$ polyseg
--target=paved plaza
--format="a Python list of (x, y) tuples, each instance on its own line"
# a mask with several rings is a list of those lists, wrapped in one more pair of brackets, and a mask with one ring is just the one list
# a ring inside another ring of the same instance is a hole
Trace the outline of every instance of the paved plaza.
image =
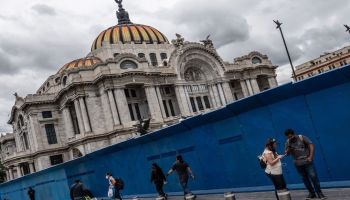
[[(243, 193), (236, 193), (236, 199), (239, 200), (276, 200), (276, 199), (273, 192), (269, 191), (270, 192), (265, 192)], [(325, 195), (328, 197), (328, 200), (350, 200), (350, 188), (338, 188), (334, 189), (327, 189), (323, 190)], [(303, 190), (293, 190), (291, 191), (292, 199), (295, 200), (304, 200), (307, 195), (307, 191)], [(197, 196), (197, 200), (223, 200), (223, 194), (219, 194), (221, 195), (199, 195)], [(170, 197), (167, 199), (172, 200), (183, 200), (183, 196), (178, 196), (174, 197)], [(147, 200), (156, 199), (154, 198), (141, 198), (142, 200), (147, 199)]]

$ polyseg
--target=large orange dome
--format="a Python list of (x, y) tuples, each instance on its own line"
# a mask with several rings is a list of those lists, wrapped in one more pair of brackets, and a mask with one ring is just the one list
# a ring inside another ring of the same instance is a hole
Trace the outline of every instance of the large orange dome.
[(91, 48), (91, 51), (101, 48), (105, 42), (112, 44), (124, 44), (132, 42), (136, 44), (140, 44), (144, 42), (148, 44), (156, 43), (160, 44), (161, 43), (168, 43), (168, 39), (159, 31), (151, 26), (134, 24), (119, 24), (109, 28), (100, 33), (94, 42)]

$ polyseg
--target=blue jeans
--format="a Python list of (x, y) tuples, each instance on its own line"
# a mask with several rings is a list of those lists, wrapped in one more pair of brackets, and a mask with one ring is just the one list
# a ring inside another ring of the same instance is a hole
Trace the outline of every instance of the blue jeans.
[(313, 163), (309, 163), (309, 164), (302, 165), (300, 166), (296, 166), (296, 168), (299, 174), (301, 175), (305, 186), (309, 192), (310, 193), (312, 194), (319, 193), (317, 194), (322, 193), (321, 190), (320, 183), (317, 174), (316, 170)]

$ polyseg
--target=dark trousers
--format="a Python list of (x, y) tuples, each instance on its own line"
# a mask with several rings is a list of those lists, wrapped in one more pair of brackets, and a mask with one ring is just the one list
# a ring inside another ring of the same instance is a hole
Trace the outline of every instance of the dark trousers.
[(302, 178), (305, 186), (309, 192), (310, 193), (312, 194), (319, 193), (317, 194), (322, 193), (321, 190), (320, 183), (317, 174), (316, 170), (313, 163), (309, 163), (309, 164), (302, 165), (300, 166), (296, 166), (296, 168), (298, 172)]
[(120, 190), (116, 188), (114, 188), (114, 198), (117, 199), (122, 200), (121, 193), (120, 195)]
[(158, 181), (156, 182), (155, 183), (156, 189), (159, 195), (164, 197), (165, 195), (164, 190), (163, 192), (163, 188), (164, 182), (162, 181)]
[(183, 189), (184, 193), (184, 195), (190, 194), (191, 193), (189, 189), (188, 188), (188, 178), (189, 180), (188, 176), (184, 177), (181, 177), (180, 180), (180, 184)]
[(284, 178), (283, 174), (279, 175), (267, 174), (267, 175), (271, 180), (275, 188), (275, 193), (277, 200), (279, 200), (279, 198), (277, 192), (279, 190), (283, 190), (287, 189), (286, 183)]

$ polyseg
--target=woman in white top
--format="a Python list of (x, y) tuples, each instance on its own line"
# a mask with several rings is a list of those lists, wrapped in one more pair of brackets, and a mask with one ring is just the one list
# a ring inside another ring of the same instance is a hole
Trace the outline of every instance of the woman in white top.
[(276, 151), (276, 140), (274, 139), (268, 139), (265, 145), (265, 149), (263, 153), (263, 158), (267, 165), (265, 171), (266, 175), (271, 179), (275, 188), (276, 196), (277, 199), (279, 199), (277, 193), (278, 190), (283, 190), (287, 189), (285, 180), (283, 176), (282, 169), (281, 159), (285, 156), (283, 155), (278, 155)]

